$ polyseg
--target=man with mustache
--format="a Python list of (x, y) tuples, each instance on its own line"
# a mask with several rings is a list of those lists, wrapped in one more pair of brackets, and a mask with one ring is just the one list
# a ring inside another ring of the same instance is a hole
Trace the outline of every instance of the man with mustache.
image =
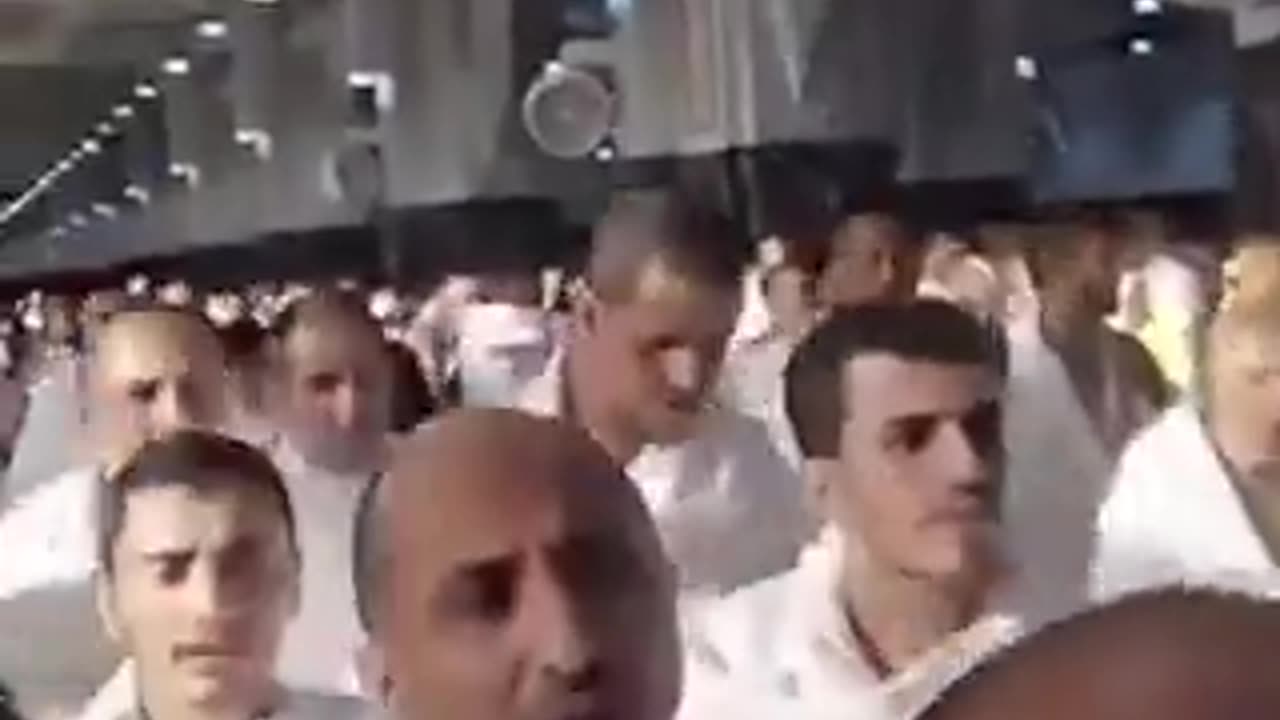
[(670, 720), (680, 697), (680, 661), (675, 619), (675, 579), (639, 493), (615, 463), (584, 434), (564, 424), (502, 410), (463, 410), (428, 425), (395, 448), (389, 472), (364, 497), (357, 522), (354, 583), (362, 617), (373, 643), (364, 664), (366, 688), (380, 699), (393, 720)]
[(293, 513), (284, 483), (266, 456), (244, 443), (215, 435), (187, 430), (146, 444), (106, 483), (99, 508), (99, 542), (98, 607), (105, 626), (130, 659), (136, 690), (132, 707), (117, 720), (261, 720), (267, 718), (358, 718), (361, 703), (288, 692), (276, 682), (276, 656), (288, 622), (299, 610), (300, 555)]
[(744, 237), (728, 219), (670, 190), (653, 189), (620, 193), (594, 230), (591, 253), (573, 309), (564, 352), (550, 361), (548, 373), (529, 384), (518, 405), (527, 411), (559, 417), (586, 430), (633, 477), (653, 514), (667, 550), (680, 571), (682, 588), (693, 591), (722, 592), (789, 567), (809, 528), (803, 512), (799, 479), (773, 446), (764, 423), (710, 405), (738, 311)]
[(1004, 455), (1000, 440), (1000, 379), (996, 348), (978, 322), (958, 308), (938, 301), (916, 301), (904, 304), (873, 304), (834, 312), (801, 343), (786, 370), (786, 408), (805, 458), (808, 487), (827, 525), (820, 539), (804, 551), (797, 568), (690, 611), (686, 644), (688, 689), (680, 715), (681, 720), (713, 720), (724, 717), (851, 718), (912, 718), (988, 651), (1020, 631), (1021, 619), (1003, 604), (997, 535)]

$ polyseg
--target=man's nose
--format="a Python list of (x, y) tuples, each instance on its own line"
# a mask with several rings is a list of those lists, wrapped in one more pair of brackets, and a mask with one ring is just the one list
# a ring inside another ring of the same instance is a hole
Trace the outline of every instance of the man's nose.
[(590, 690), (598, 680), (599, 666), (595, 639), (588, 624), (584, 619), (582, 601), (558, 579), (549, 577), (532, 580), (528, 597), (529, 607), (524, 619), (527, 623), (539, 672), (574, 693)]
[(957, 422), (949, 422), (942, 425), (938, 431), (936, 461), (957, 483), (969, 487), (985, 484), (988, 478), (989, 469), (987, 460), (961, 424)]
[(158, 394), (153, 406), (153, 419), (157, 430), (165, 432), (187, 428), (196, 424), (198, 417), (192, 403), (178, 387), (167, 387)]
[(664, 356), (664, 371), (666, 382), (670, 387), (683, 393), (694, 393), (699, 391), (704, 383), (707, 372), (703, 361), (694, 350), (686, 348), (668, 351)]

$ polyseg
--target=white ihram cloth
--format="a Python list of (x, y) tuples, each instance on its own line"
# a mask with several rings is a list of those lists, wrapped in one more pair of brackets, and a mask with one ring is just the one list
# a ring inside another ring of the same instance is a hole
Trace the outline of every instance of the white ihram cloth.
[(66, 354), (51, 359), (45, 373), (29, 387), (26, 415), (14, 443), (10, 464), (0, 485), (0, 511), (39, 486), (75, 469), (83, 459), (85, 387), (81, 362), (75, 355)]
[(775, 332), (739, 345), (731, 349), (726, 357), (718, 394), (726, 404), (742, 414), (759, 420), (765, 424), (779, 454), (799, 472), (802, 466), (801, 455), (785, 411), (785, 392), (784, 381), (785, 369), (795, 345), (794, 341), (784, 335)]
[(804, 550), (797, 568), (722, 598), (688, 605), (685, 612), (686, 692), (677, 720), (718, 720), (722, 718), (793, 718), (797, 720), (902, 720), (915, 717), (929, 707), (946, 688), (1021, 633), (1022, 621), (1014, 613), (990, 612), (888, 678), (881, 677), (867, 659), (850, 628), (840, 601), (841, 539), (838, 532), (828, 528), (820, 540)]
[(1080, 609), (1087, 602), (1089, 562), (1093, 551), (1093, 529), (1096, 512), (1107, 492), (1113, 462), (1078, 397), (1059, 356), (1043, 341), (1036, 321), (1015, 324), (1010, 331), (1010, 364), (1005, 407), (1004, 434), (1008, 457), (1004, 506), (1004, 522), (1010, 559), (1022, 582), (1022, 606), (1037, 609), (1043, 616), (1032, 619), (1035, 623), (1057, 619)]
[(1108, 600), (1129, 592), (1172, 584), (1233, 584), (1245, 578), (1280, 588), (1280, 569), (1275, 566), (1222, 460), (1211, 441), (1197, 409), (1190, 403), (1171, 408), (1153, 425), (1135, 439), (1123, 456), (1113, 484), (1114, 490), (1101, 509), (1097, 522), (1098, 547), (1091, 576), (1092, 594), (1096, 600)]
[[(729, 411), (709, 409), (701, 420), (699, 430), (691, 440), (671, 447), (647, 446), (625, 467), (651, 511), (668, 554), (678, 569), (682, 588), (685, 592), (720, 594), (790, 568), (813, 529), (804, 507), (802, 485), (795, 471), (775, 451), (763, 423)], [(559, 416), (563, 410), (562, 354), (551, 361), (545, 374), (528, 386), (517, 407), (536, 415)]]

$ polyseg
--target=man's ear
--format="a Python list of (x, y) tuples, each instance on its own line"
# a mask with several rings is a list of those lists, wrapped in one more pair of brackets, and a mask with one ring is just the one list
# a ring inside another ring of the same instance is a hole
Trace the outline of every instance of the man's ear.
[(386, 667), (385, 655), (382, 649), (371, 639), (366, 639), (365, 643), (356, 651), (355, 662), (360, 690), (365, 698), (383, 707), (389, 707), (392, 683)]
[(804, 465), (806, 500), (810, 511), (816, 516), (825, 520), (831, 518), (831, 509), (833, 486), (838, 480), (840, 469), (840, 462), (833, 458), (812, 458), (805, 460)]
[(108, 637), (117, 644), (123, 642), (123, 629), (110, 578), (104, 570), (100, 569), (94, 572), (94, 585), (96, 609), (103, 627)]

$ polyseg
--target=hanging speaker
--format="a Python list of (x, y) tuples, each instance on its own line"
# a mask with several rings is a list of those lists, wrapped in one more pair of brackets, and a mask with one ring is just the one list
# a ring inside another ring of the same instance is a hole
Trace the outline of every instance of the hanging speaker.
[(606, 142), (614, 126), (617, 102), (609, 85), (600, 73), (559, 62), (550, 62), (532, 83), (523, 100), (523, 119), (527, 130), (540, 149), (554, 157), (568, 159), (584, 157)]

